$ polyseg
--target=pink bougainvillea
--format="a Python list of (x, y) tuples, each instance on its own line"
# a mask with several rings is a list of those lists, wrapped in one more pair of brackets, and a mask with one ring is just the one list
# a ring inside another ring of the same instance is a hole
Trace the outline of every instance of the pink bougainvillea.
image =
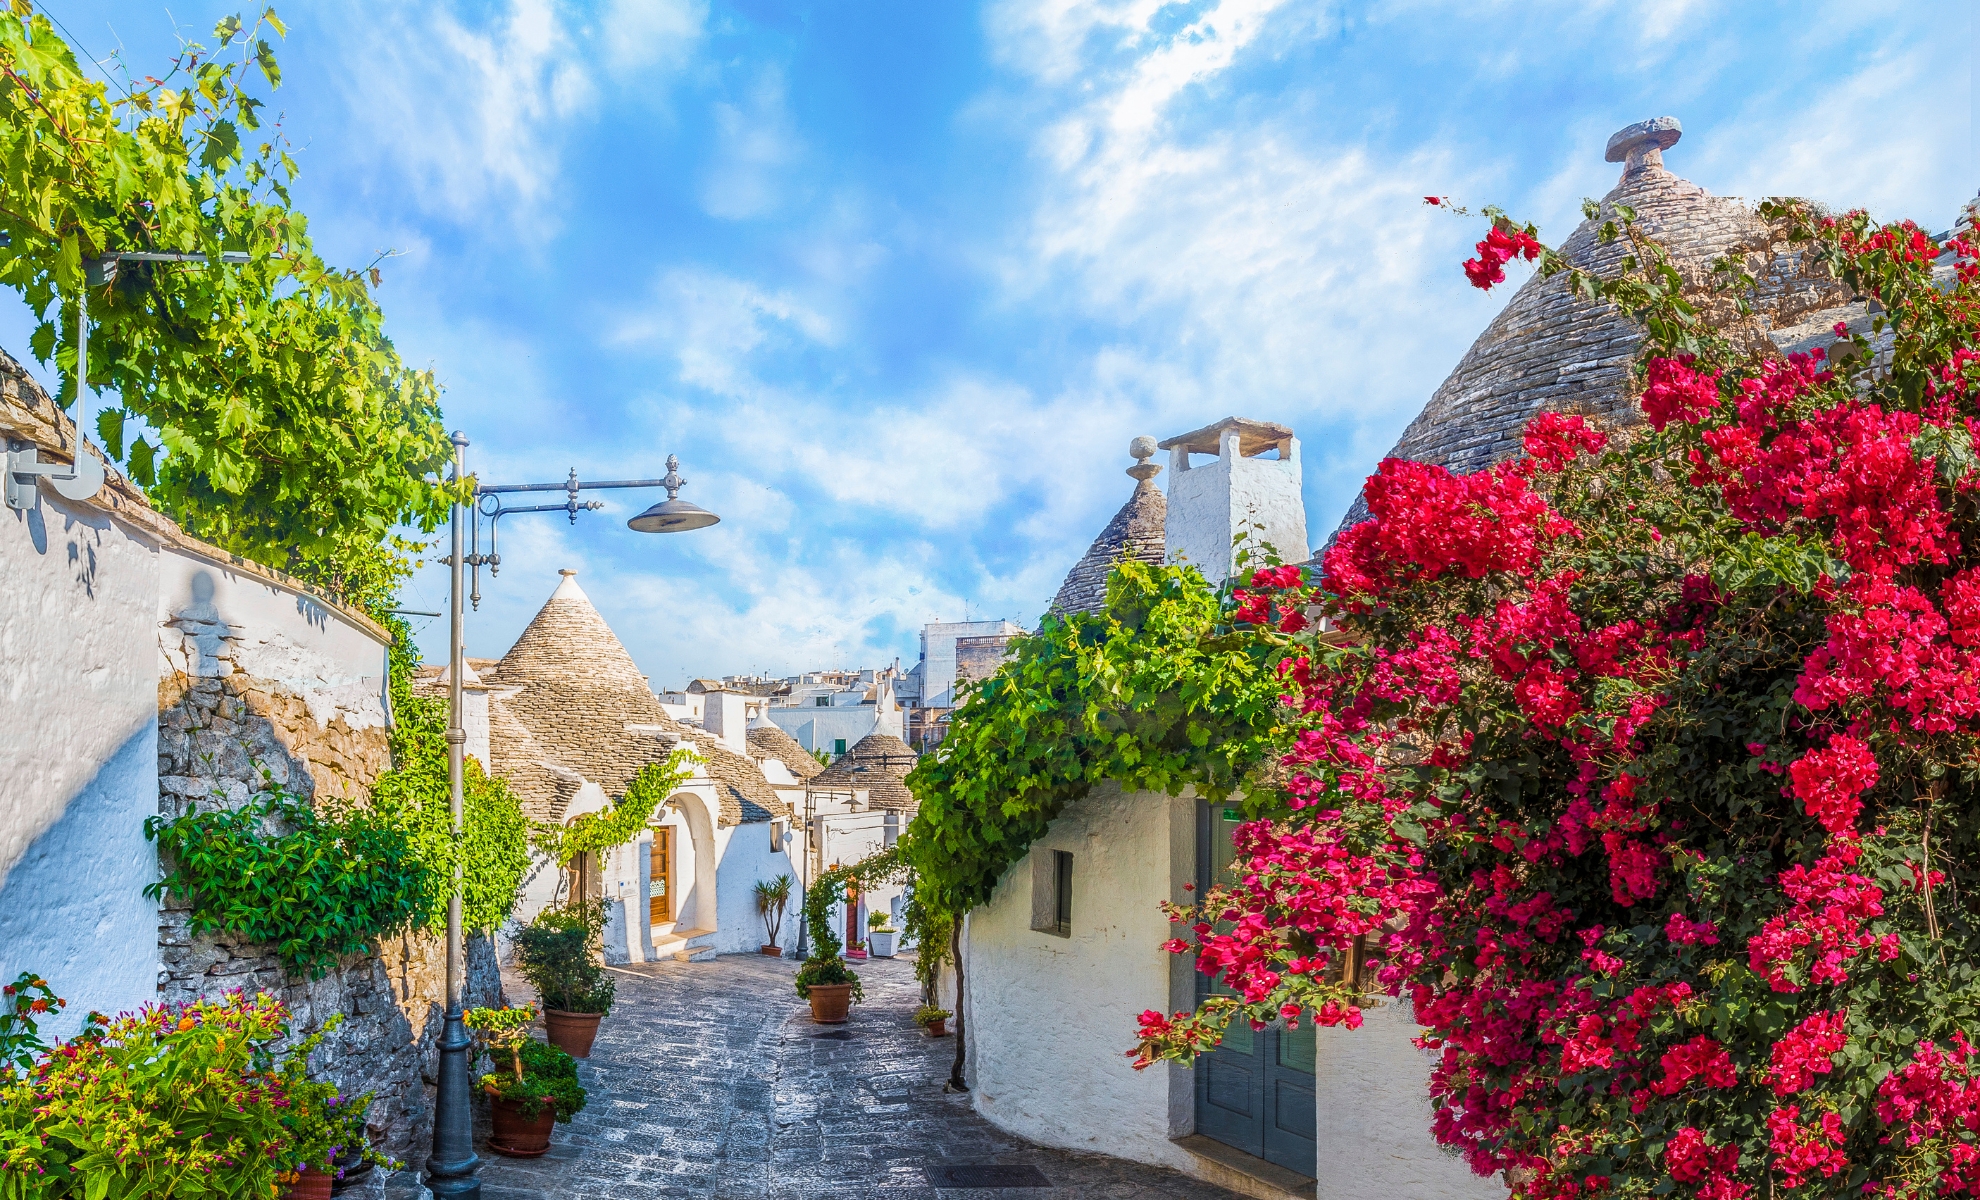
[[(1980, 996), (1964, 980), (1980, 943), (1967, 906), (1980, 890), (1980, 558), (1980, 263), (1965, 240), (1939, 245), (1918, 229), (1769, 201), (1767, 219), (1880, 307), (1880, 323), (1837, 323), (1834, 347), (1799, 355), (1754, 353), (1749, 330), (1721, 337), (1645, 271), (1575, 282), (1647, 322), (1638, 393), (1645, 422), (1624, 428), (1546, 412), (1524, 429), (1524, 454), (1470, 475), (1391, 458), (1364, 485), (1371, 519), (1339, 534), (1314, 572), (1253, 575), (1230, 598), (1232, 625), (1283, 640), (1284, 729), (1278, 758), (1253, 779), (1232, 876), (1186, 907), (1170, 945), (1223, 985), (1196, 1013), (1145, 1014), (1137, 1064), (1200, 1053), (1231, 1020), (1356, 1025), (1373, 988), (1409, 1005), (1431, 1051), (1432, 1134), (1524, 1199), (1670, 1194), (1719, 1200), (1765, 1195), (1980, 1195), (1980, 1089), (1964, 1030), (1980, 1025)], [(1530, 234), (1499, 219), (1464, 271), (1488, 288), (1517, 257), (1564, 269)], [(1286, 632), (1283, 617), (1319, 605), (1333, 618), (1328, 632)], [(1638, 255), (1654, 265), (1655, 244), (1632, 232)]]

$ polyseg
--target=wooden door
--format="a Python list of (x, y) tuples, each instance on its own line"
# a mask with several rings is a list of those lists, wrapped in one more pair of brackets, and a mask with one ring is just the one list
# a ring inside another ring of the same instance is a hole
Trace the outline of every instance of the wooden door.
[(649, 920), (652, 925), (673, 921), (672, 903), (673, 885), (673, 828), (661, 827), (653, 830), (652, 840), (648, 847), (648, 869), (650, 884)]
[[(1309, 1018), (1295, 1031), (1276, 1024), (1255, 1032), (1242, 1020), (1233, 1021), (1218, 1048), (1198, 1058), (1195, 1069), (1195, 1132), (1306, 1176), (1316, 1175), (1316, 1163), (1315, 1032)], [(1197, 887), (1200, 895), (1225, 876), (1236, 854), (1231, 837), (1242, 818), (1238, 808), (1205, 804), (1198, 809)], [(1230, 990), (1196, 973), (1198, 1001), (1214, 993), (1231, 994)]]

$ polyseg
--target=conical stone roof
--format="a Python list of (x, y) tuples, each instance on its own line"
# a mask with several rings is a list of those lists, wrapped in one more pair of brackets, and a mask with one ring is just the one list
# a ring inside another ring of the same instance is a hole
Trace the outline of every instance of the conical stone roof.
[(1115, 564), (1125, 557), (1158, 566), (1165, 561), (1166, 496), (1152, 481), (1161, 468), (1144, 461), (1154, 452), (1153, 438), (1136, 438), (1130, 450), (1140, 462), (1126, 472), (1137, 481), (1134, 491), (1066, 576), (1048, 611), (1059, 614), (1098, 612), (1104, 605), (1107, 579)]
[(721, 825), (788, 811), (753, 760), (723, 748), (704, 731), (680, 724), (667, 714), (627, 651), (568, 570), (557, 589), (501, 661), (482, 675), (491, 690), (491, 748), (495, 772), (509, 777), (528, 811), (560, 820), (575, 791), (566, 774), (595, 782), (610, 796), (620, 796), (645, 765), (663, 761), (681, 740), (694, 741), (704, 762), (701, 769), (717, 786)]
[(746, 737), (751, 757), (758, 759), (774, 758), (783, 764), (790, 773), (801, 782), (813, 778), (825, 769), (811, 753), (807, 751), (782, 728), (767, 720), (753, 724), (746, 730)]
[[(1458, 473), (1471, 473), (1518, 452), (1525, 423), (1542, 411), (1571, 411), (1619, 423), (1637, 420), (1637, 393), (1630, 367), (1642, 344), (1642, 331), (1614, 306), (1589, 302), (1570, 293), (1565, 278), (1542, 280), (1536, 275), (1524, 283), (1406, 429), (1390, 456), (1442, 465)], [(1622, 131), (1611, 140), (1611, 161), (1627, 161), (1619, 184), (1602, 198), (1600, 215), (1584, 221), (1559, 247), (1573, 263), (1610, 276), (1630, 249), (1625, 239), (1603, 245), (1598, 232), (1622, 204), (1636, 210), (1638, 228), (1669, 250), (1689, 298), (1715, 325), (1742, 327), (1753, 349), (1773, 352), (1766, 334), (1849, 300), (1847, 286), (1813, 266), (1740, 200), (1715, 196), (1664, 168), (1661, 151), (1678, 140), (1677, 121), (1663, 117)], [(1723, 255), (1740, 259), (1759, 283), (1752, 320), (1739, 322), (1729, 298), (1712, 292), (1712, 264)], [(1367, 518), (1365, 503), (1358, 497), (1341, 528)]]
[(892, 734), (876, 732), (864, 737), (812, 780), (808, 786), (816, 790), (868, 790), (870, 808), (912, 811), (918, 806), (911, 792), (902, 781), (919, 757), (906, 743)]

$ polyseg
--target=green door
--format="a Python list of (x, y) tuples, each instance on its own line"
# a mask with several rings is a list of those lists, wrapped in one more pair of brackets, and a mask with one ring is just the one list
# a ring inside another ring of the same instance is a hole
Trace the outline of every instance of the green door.
[[(1306, 1176), (1316, 1176), (1315, 1031), (1309, 1020), (1293, 1031), (1277, 1023), (1257, 1032), (1240, 1019), (1232, 1023), (1219, 1047), (1197, 1059), (1195, 1082), (1195, 1132)], [(1199, 897), (1215, 882), (1225, 881), (1235, 854), (1231, 836), (1243, 817), (1235, 807), (1205, 804), (1198, 807), (1197, 882)], [(1231, 993), (1198, 972), (1195, 991), (1199, 1001), (1215, 992)]]

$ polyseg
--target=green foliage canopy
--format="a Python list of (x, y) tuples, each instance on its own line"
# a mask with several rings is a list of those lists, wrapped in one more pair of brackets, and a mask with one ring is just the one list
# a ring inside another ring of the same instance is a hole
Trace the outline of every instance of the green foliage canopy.
[(1194, 567), (1152, 566), (1126, 559), (1111, 574), (1102, 612), (1047, 616), (1039, 632), (1016, 642), (1011, 660), (969, 692), (938, 749), (923, 757), (906, 779), (920, 807), (903, 841), (917, 873), (917, 901), (943, 913), (961, 913), (987, 900), (1001, 877), (1064, 808), (1104, 779), (1130, 790), (1177, 794), (1190, 785), (1213, 800), (1230, 795), (1261, 760), (1280, 721), (1280, 683), (1268, 666), (1283, 639), (1254, 631), (1235, 634), (1222, 611), (1219, 596)]
[[(437, 478), (450, 457), (432, 373), (406, 368), (386, 334), (372, 292), (378, 273), (332, 268), (317, 254), (287, 188), (297, 171), (279, 136), (265, 131), (250, 75), (274, 89), (281, 75), (267, 34), (284, 32), (271, 9), (251, 29), (235, 16), (217, 24), (213, 49), (188, 42), (162, 77), (124, 83), (117, 92), (86, 75), (47, 17), (16, 0), (0, 18), (0, 234), (0, 284), (21, 296), (38, 317), (29, 349), (61, 372), (60, 404), (76, 399), (76, 297), (89, 285), (90, 384), (117, 394), (96, 422), (103, 444), (157, 504), (197, 536), (321, 583), (342, 595), (378, 591), (378, 576), (403, 577), (405, 547), (389, 538), (395, 524), (431, 529), (445, 516), (452, 490)], [(110, 283), (85, 284), (85, 263), (109, 252), (249, 253), (247, 264), (124, 262)]]

